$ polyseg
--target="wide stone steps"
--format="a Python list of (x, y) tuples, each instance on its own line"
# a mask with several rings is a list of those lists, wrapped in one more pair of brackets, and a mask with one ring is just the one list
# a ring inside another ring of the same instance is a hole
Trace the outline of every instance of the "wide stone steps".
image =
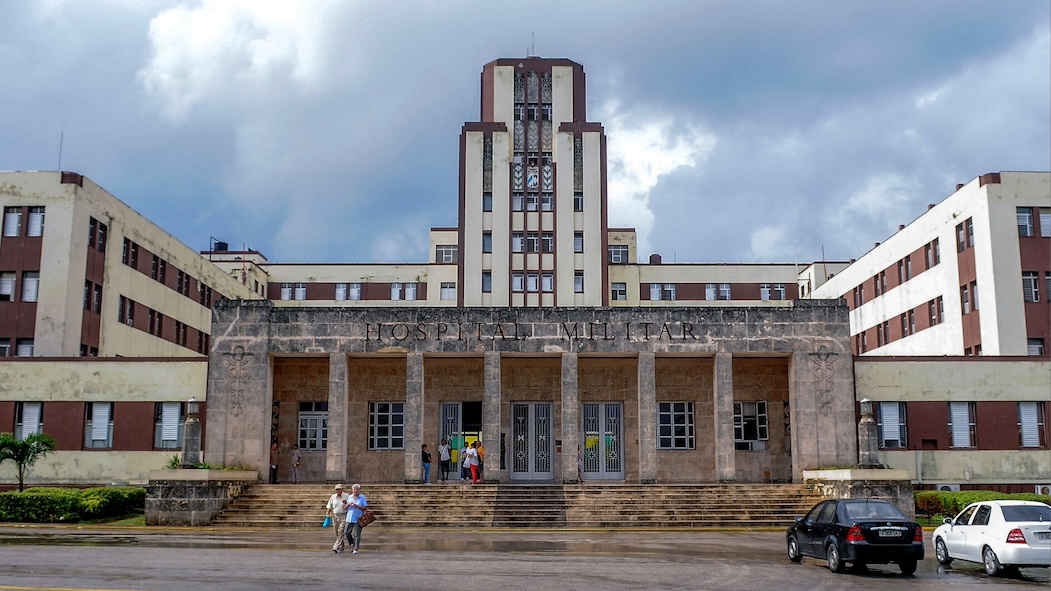
[[(364, 491), (371, 507), (379, 517), (376, 524), (385, 527), (533, 527), (606, 528), (610, 527), (761, 528), (787, 527), (795, 517), (805, 514), (821, 497), (803, 485), (785, 484), (711, 485), (637, 485), (589, 483), (585, 485), (389, 485), (368, 485)], [(258, 484), (252, 486), (222, 512), (213, 524), (236, 527), (318, 528), (325, 516), (324, 506), (332, 492), (329, 485), (278, 485)]]

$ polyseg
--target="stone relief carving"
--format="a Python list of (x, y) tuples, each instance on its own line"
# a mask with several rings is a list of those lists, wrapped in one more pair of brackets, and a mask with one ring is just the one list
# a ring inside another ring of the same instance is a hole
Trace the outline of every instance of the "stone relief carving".
[(808, 354), (814, 364), (816, 402), (818, 407), (818, 412), (823, 416), (828, 416), (832, 414), (834, 375), (833, 365), (839, 353), (831, 352), (826, 345), (821, 345), (816, 351)]
[(230, 413), (236, 418), (242, 414), (245, 400), (245, 392), (247, 388), (247, 370), (250, 354), (246, 353), (243, 346), (238, 345), (234, 347), (231, 353), (223, 353), (227, 357), (230, 376), (229, 388), (230, 392)]

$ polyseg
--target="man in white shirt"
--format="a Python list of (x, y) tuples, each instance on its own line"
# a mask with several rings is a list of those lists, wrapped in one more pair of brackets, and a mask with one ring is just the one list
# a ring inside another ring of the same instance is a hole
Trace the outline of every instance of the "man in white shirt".
[(344, 550), (346, 537), (347, 512), (348, 512), (350, 496), (343, 492), (343, 484), (336, 484), (334, 493), (330, 498), (326, 506), (327, 515), (332, 518), (336, 533), (336, 539), (332, 548), (332, 553), (342, 553)]
[(442, 439), (439, 447), (440, 477), (441, 481), (446, 481), (448, 478), (450, 470), (451, 450), (449, 445), (446, 439)]

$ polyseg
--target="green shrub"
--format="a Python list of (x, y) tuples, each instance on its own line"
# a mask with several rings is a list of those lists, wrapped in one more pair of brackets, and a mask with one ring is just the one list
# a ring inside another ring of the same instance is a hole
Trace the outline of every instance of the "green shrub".
[(58, 488), (32, 488), (22, 492), (10, 492), (0, 493), (0, 521), (8, 522), (46, 523), (61, 522), (76, 522), (87, 519), (100, 519), (121, 516), (142, 511), (145, 503), (145, 489), (132, 487), (120, 488), (96, 488), (88, 489)]
[(1002, 493), (993, 491), (973, 490), (955, 492), (945, 491), (919, 491), (914, 494), (916, 514), (929, 515), (942, 515), (955, 516), (968, 505), (975, 502), (993, 500), (1020, 500), (1040, 502), (1051, 505), (1051, 497), (1034, 493)]

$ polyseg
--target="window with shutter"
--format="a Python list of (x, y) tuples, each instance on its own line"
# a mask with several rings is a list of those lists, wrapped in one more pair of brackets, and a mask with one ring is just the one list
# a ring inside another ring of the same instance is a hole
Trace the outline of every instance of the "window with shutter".
[(1035, 402), (1018, 402), (1019, 422), (1019, 426), (1021, 442), (1021, 447), (1040, 447), (1041, 443), (1042, 420), (1041, 403)]
[(950, 428), (952, 444), (952, 448), (968, 448), (974, 446), (973, 437), (973, 423), (971, 419), (972, 413), (971, 407), (973, 403), (965, 402), (949, 402), (950, 418)]
[(23, 277), (22, 302), (34, 302), (38, 301), (39, 281), (39, 272), (24, 272)]

